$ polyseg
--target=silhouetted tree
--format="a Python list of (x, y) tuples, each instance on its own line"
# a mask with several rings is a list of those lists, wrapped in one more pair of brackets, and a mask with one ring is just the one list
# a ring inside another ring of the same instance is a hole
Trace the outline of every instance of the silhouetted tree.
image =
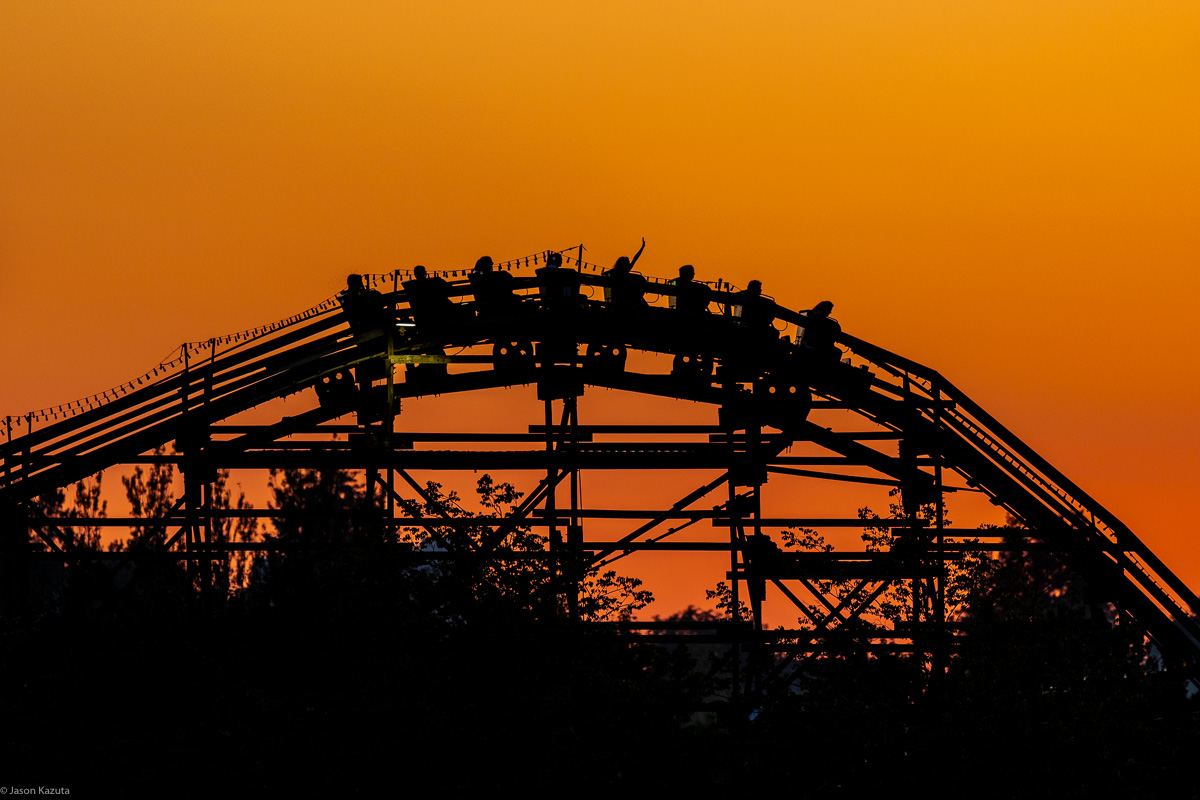
[[(92, 481), (79, 481), (74, 486), (74, 507), (71, 515), (83, 518), (103, 518), (107, 516), (107, 501), (101, 499), (103, 471), (95, 475)], [(96, 550), (101, 549), (101, 535), (99, 526), (84, 524), (76, 527), (77, 541), (84, 546)]]
[[(170, 462), (158, 461), (151, 464), (148, 473), (140, 465), (136, 466), (132, 475), (121, 478), (132, 517), (152, 520), (165, 517), (174, 505), (174, 467)], [(167, 526), (161, 523), (132, 527), (129, 538), (124, 544), (124, 550), (136, 547), (161, 548), (167, 540)], [(156, 456), (163, 456), (167, 450), (160, 446), (153, 451)]]
[[(126, 594), (133, 595), (147, 608), (164, 607), (181, 608), (202, 594), (212, 602), (219, 602), (245, 583), (247, 555), (240, 551), (233, 559), (227, 553), (213, 560), (211, 570), (193, 569), (190, 577), (185, 563), (172, 559), (139, 559), (135, 563), (113, 561), (110, 567), (119, 565), (120, 570), (111, 580)], [(176, 506), (174, 465), (161, 459), (151, 465), (148, 471), (139, 466), (122, 481), (131, 516), (146, 522), (132, 527), (126, 541), (115, 540), (109, 543), (110, 551), (126, 551), (139, 556), (149, 552), (162, 552), (175, 532), (163, 521)], [(234, 519), (217, 515), (211, 518), (208, 533), (210, 543), (217, 544), (232, 541), (250, 541), (257, 527), (256, 519), (246, 517)], [(208, 494), (213, 510), (251, 509), (240, 489), (235, 501), (229, 484), (229, 470), (216, 470)], [(99, 488), (98, 484), (83, 491), (77, 486), (77, 497), (96, 503), (99, 496)], [(167, 452), (164, 446), (153, 451), (160, 457)]]
[[(225, 554), (216, 574), (217, 590), (220, 596), (232, 595), (243, 590), (247, 585), (251, 560), (249, 553), (245, 550), (239, 550), (232, 556)], [(246, 543), (252, 541), (258, 529), (258, 521), (252, 517), (213, 517), (211, 533), (214, 542), (218, 544), (232, 542)], [(229, 470), (218, 470), (212, 486), (212, 505), (214, 510), (227, 511), (231, 510), (248, 511), (253, 509), (253, 505), (247, 501), (239, 485), (236, 501), (229, 483)]]
[[(245, 597), (250, 602), (313, 612), (315, 605), (368, 605), (427, 620), (430, 625), (452, 628), (472, 623), (549, 620), (568, 616), (571, 563), (556, 571), (547, 554), (546, 537), (523, 525), (505, 522), (522, 495), (510, 484), (482, 475), (475, 486), (477, 510), (468, 510), (458, 493), (430, 480), (419, 497), (396, 499), (399, 514), (431, 521), (421, 525), (390, 529), (381, 497), (368, 499), (364, 484), (348, 471), (284, 470), (271, 473), (272, 507), (279, 511), (267, 540), (273, 549), (255, 558)], [(584, 569), (578, 577), (578, 616), (590, 620), (629, 618), (653, 599), (640, 580), (610, 570)]]

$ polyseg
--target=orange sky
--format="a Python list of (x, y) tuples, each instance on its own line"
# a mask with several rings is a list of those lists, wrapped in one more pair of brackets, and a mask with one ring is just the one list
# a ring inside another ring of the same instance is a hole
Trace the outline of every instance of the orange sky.
[(499, 259), (584, 242), (590, 261), (606, 264), (648, 238), (641, 269), (664, 276), (690, 261), (702, 278), (761, 279), (768, 293), (795, 308), (829, 297), (845, 330), (938, 368), (1124, 520), (1192, 585), (1200, 587), (1190, 499), (1200, 485), (1200, 335), (1193, 321), (1200, 277), (1200, 4), (1185, 2), (687, 2), (359, 4), (235, 2), (40, 2), (0, 5), (0, 369), (0, 414), (14, 414), (87, 395), (138, 375), (177, 345), (278, 319), (330, 296), (351, 271), (379, 272), (415, 264), (461, 269), (486, 252)]

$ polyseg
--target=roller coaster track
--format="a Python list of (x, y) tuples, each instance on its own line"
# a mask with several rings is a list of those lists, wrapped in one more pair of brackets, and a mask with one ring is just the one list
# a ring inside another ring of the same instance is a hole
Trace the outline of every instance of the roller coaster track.
[(1138, 620), (1145, 630), (1180, 653), (1193, 653), (1200, 644), (1200, 629), (1194, 617), (1200, 605), (1195, 594), (1125, 525), (937, 371), (845, 334), (839, 341), (898, 382), (911, 393), (932, 402), (918, 409), (919, 422), (909, 421), (906, 430), (926, 429), (923, 435), (934, 437), (945, 454), (949, 466), (1044, 538), (1072, 556), (1072, 565), (1111, 593), (1120, 608)]
[[(366, 323), (336, 306), (296, 317), (219, 347), (188, 351), (178, 368), (57, 420), (15, 431), (10, 424), (0, 445), (0, 505), (58, 552), (77, 547), (69, 536), (54, 536), (54, 525), (37, 526), (31, 500), (114, 465), (147, 460), (155, 448), (174, 442), (183, 460), (193, 453), (207, 465), (269, 466), (302, 462), (283, 444), (291, 434), (359, 412), (359, 428), (375, 436), (373, 447), (324, 453), (341, 466), (393, 466), (391, 421), (399, 398), (536, 383), (547, 402), (575, 397), (587, 385), (697, 401), (721, 407), (722, 422), (710, 445), (655, 447), (593, 444), (577, 430), (572, 449), (562, 451), (410, 452), (404, 464), (413, 467), (543, 468), (547, 460), (589, 469), (627, 466), (630, 458), (649, 468), (729, 468), (731, 510), (734, 485), (754, 487), (766, 480), (764, 464), (774, 472), (898, 486), (913, 503), (940, 502), (944, 473), (955, 473), (1019, 521), (1023, 538), (1054, 550), (1153, 640), (1172, 662), (1192, 669), (1200, 652), (1199, 600), (1125, 525), (938, 372), (845, 333), (838, 336), (842, 360), (799, 347), (773, 330), (751, 329), (733, 315), (742, 299), (735, 292), (711, 291), (710, 300), (722, 313), (689, 314), (661, 306), (624, 306), (580, 295), (562, 299), (541, 273), (512, 281), (522, 299), (518, 311), (477, 316), (470, 282), (450, 283), (455, 315), (432, 318), (400, 287), (380, 298), (390, 312), (386, 324)], [(312, 388), (318, 389), (319, 407), (271, 425), (234, 430), (231, 438), (212, 440), (212, 427), (254, 406)], [(899, 458), (806, 419), (813, 406), (853, 411), (901, 443)], [(779, 456), (794, 441), (813, 441), (847, 462), (875, 470), (877, 477), (821, 473), (799, 467), (824, 462)], [(686, 498), (623, 539), (596, 550), (598, 560), (662, 542), (637, 538), (665, 519), (686, 516), (691, 499)], [(643, 374), (624, 368), (627, 351), (667, 354), (676, 358), (671, 374)], [(527, 516), (563, 478), (554, 468), (522, 510)], [(806, 315), (771, 303), (776, 324), (807, 326)], [(581, 292), (599, 294), (607, 279), (574, 273)], [(937, 559), (947, 529), (926, 537), (927, 556)], [(672, 286), (651, 284), (661, 303), (675, 294)], [(738, 578), (754, 580), (754, 565), (746, 558)], [(553, 443), (549, 420), (545, 429), (528, 435)], [(404, 365), (405, 381), (394, 381), (397, 365)], [(757, 575), (780, 583), (763, 565)], [(767, 521), (745, 520), (756, 532)], [(537, 513), (560, 515), (552, 506)]]

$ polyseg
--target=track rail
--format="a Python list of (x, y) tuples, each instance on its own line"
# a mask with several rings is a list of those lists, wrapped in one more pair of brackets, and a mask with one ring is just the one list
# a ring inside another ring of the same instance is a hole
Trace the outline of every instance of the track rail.
[(916, 410), (926, 427), (940, 431), (942, 440), (954, 436), (958, 459), (948, 465), (1041, 535), (1096, 561), (1089, 569), (1093, 580), (1107, 572), (1114, 589), (1136, 587), (1136, 593), (1124, 592), (1125, 610), (1133, 612), (1156, 637), (1170, 639), (1200, 653), (1200, 629), (1195, 618), (1200, 602), (1194, 592), (1157, 557), (1127, 526), (937, 371), (852, 336), (843, 336), (840, 341), (866, 362), (891, 379), (895, 389), (940, 402)]
[[(188, 447), (188, 437), (197, 426), (210, 426), (258, 404), (307, 389), (328, 376), (389, 354), (393, 363), (453, 361), (444, 349), (525, 340), (546, 344), (558, 336), (571, 343), (614, 345), (675, 355), (695, 353), (720, 365), (717, 377), (686, 386), (665, 376), (639, 376), (590, 365), (574, 349), (554, 374), (600, 386), (729, 405), (731, 384), (750, 384), (767, 374), (793, 378), (809, 390), (896, 432), (896, 437), (932, 455), (1022, 522), (1032, 535), (1065, 552), (1089, 580), (1111, 592), (1114, 601), (1166, 649), (1187, 661), (1200, 655), (1199, 601), (1191, 589), (1119, 520), (937, 371), (847, 334), (837, 340), (853, 354), (843, 363), (806, 373), (801, 350), (789, 340), (747, 331), (734, 316), (739, 294), (711, 291), (718, 315), (686, 315), (666, 306), (675, 290), (670, 284), (652, 284), (659, 306), (623, 310), (601, 299), (606, 278), (579, 274), (585, 296), (570, 317), (548, 315), (536, 278), (516, 278), (513, 285), (524, 298), (522, 316), (484, 322), (467, 321), (473, 298), (468, 281), (451, 283), (451, 294), (465, 311), (462, 324), (400, 332), (353, 330), (339, 307), (294, 317), (220, 350), (215, 342), (205, 355), (186, 358), (182, 369), (47, 425), (12, 436), (0, 444), (0, 500), (19, 504), (171, 442)], [(873, 466), (903, 484), (918, 476), (931, 486), (930, 473), (901, 464), (858, 442), (847, 442), (810, 424), (806, 436), (837, 453)], [(417, 383), (397, 385), (398, 396), (536, 382), (539, 359), (517, 369), (473, 372), (434, 388)], [(411, 322), (413, 310), (404, 290), (382, 296), (397, 321)], [(801, 328), (808, 323), (804, 314), (775, 305), (775, 320)], [(213, 445), (231, 453), (262, 441), (263, 436), (248, 435)], [(591, 446), (592, 459), (604, 449)], [(273, 436), (286, 436), (284, 425)]]

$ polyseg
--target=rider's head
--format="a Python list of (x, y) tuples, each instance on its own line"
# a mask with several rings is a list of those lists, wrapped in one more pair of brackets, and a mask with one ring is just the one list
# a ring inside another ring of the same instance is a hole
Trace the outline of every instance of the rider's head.
[(679, 277), (685, 281), (690, 281), (694, 279), (695, 275), (695, 271), (693, 265), (687, 264), (689, 265), (684, 265), (679, 268)]
[(492, 271), (494, 264), (493, 260), (487, 256), (483, 256), (477, 260), (475, 267), (475, 271), (479, 273), (483, 273)]
[(358, 274), (350, 274), (347, 278), (347, 286), (350, 291), (362, 291), (364, 287), (362, 275)]
[(828, 317), (832, 312), (834, 305), (831, 301), (825, 300), (815, 305), (812, 310), (812, 313), (824, 317)]
[(418, 265), (413, 268), (413, 276), (418, 279), (425, 279), (427, 276), (427, 271), (425, 266), (421, 265)]

